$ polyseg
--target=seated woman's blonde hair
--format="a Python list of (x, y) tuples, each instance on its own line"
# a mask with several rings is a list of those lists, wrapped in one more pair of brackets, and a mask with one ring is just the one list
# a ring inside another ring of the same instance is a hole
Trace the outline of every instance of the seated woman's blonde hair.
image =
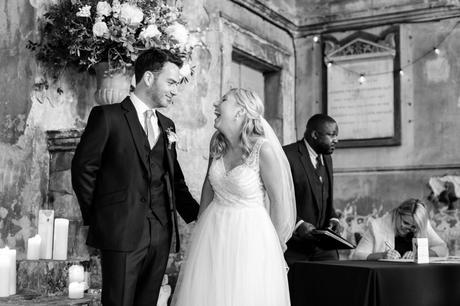
[(408, 216), (412, 216), (414, 219), (416, 230), (414, 233), (414, 237), (427, 237), (427, 223), (429, 222), (428, 217), (428, 213), (426, 207), (424, 203), (417, 199), (412, 198), (404, 201), (397, 207), (392, 210), (393, 222), (396, 229), (401, 225), (401, 216), (407, 215)]

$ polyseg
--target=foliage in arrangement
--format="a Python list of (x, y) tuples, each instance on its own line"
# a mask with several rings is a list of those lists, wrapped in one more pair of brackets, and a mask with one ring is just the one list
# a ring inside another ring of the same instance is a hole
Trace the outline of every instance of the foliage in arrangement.
[[(132, 0), (128, 1), (120, 0), (107, 1), (87, 0), (59, 0), (54, 4), (48, 5), (47, 11), (39, 21), (40, 41), (36, 42), (29, 41), (28, 48), (35, 52), (36, 58), (45, 65), (47, 76), (57, 79), (62, 71), (67, 67), (73, 66), (80, 71), (87, 70), (99, 62), (109, 62), (109, 73), (126, 70), (130, 68), (140, 53), (153, 47), (168, 49), (181, 57), (187, 62), (190, 58), (193, 46), (186, 24), (182, 17), (182, 9), (168, 5), (160, 0)], [(191, 74), (190, 65), (185, 64), (181, 72), (184, 77)]]

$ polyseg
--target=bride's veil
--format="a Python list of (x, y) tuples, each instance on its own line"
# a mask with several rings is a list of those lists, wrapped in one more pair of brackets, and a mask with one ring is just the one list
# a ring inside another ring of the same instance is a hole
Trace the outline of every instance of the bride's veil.
[(266, 195), (265, 206), (270, 216), (279, 238), (283, 251), (287, 248), (286, 243), (289, 239), (294, 231), (296, 218), (296, 206), (294, 186), (289, 162), (276, 135), (271, 127), (265, 119), (261, 118), (262, 125), (264, 130), (265, 137), (275, 153), (277, 161), (277, 165), (273, 165), (273, 167), (279, 166), (280, 172), (279, 182), (282, 190), (282, 199), (280, 203), (271, 203)]

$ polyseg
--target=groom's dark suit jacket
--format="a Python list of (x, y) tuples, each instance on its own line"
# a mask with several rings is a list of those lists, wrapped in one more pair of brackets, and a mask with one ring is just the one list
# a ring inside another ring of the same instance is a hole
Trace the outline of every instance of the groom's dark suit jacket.
[[(150, 209), (150, 190), (151, 186), (148, 162), (149, 158), (146, 137), (137, 115), (135, 108), (130, 99), (126, 98), (123, 102), (111, 105), (96, 106), (91, 111), (86, 128), (77, 147), (72, 163), (72, 182), (81, 210), (84, 224), (89, 226), (87, 241), (88, 245), (104, 250), (129, 252), (135, 249), (141, 238), (145, 219)], [(178, 249), (177, 210), (186, 222), (191, 222), (197, 218), (199, 206), (192, 197), (185, 183), (183, 174), (177, 160), (175, 144), (168, 139), (167, 132), (175, 132), (174, 123), (168, 118), (157, 112), (159, 125), (162, 131), (166, 161), (166, 172), (165, 181), (170, 214), (166, 220), (158, 220), (162, 223), (172, 222)]]
[[(297, 215), (297, 221), (302, 220), (312, 224), (317, 228), (327, 228), (330, 218), (336, 218), (336, 214), (333, 208), (333, 187), (332, 160), (330, 155), (323, 155), (323, 158), (327, 174), (327, 180), (328, 194), (327, 201), (321, 202), (321, 185), (310, 158), (304, 139), (283, 147), (291, 167), (294, 184), (296, 201)], [(311, 248), (315, 241), (305, 241), (294, 234), (291, 239), (287, 242), (288, 249), (303, 252), (308, 252)]]

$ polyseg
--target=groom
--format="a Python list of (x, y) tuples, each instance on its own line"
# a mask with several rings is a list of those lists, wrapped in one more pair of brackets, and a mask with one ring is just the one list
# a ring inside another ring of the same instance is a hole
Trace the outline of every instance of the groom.
[(181, 59), (168, 51), (153, 49), (140, 55), (135, 63), (136, 90), (121, 103), (94, 107), (89, 116), (86, 128), (77, 147), (72, 163), (72, 184), (80, 205), (84, 224), (90, 226), (86, 244), (101, 249), (102, 283), (102, 302), (104, 306), (119, 305), (127, 306), (156, 305), (163, 276), (166, 268), (172, 237), (175, 236), (176, 251), (180, 250), (176, 208), (186, 222), (191, 222), (197, 218), (199, 206), (192, 197), (185, 183), (183, 174), (177, 160), (175, 141), (175, 127), (172, 121), (156, 110), (167, 107), (177, 93), (177, 87), (180, 80), (179, 70), (182, 65)]

